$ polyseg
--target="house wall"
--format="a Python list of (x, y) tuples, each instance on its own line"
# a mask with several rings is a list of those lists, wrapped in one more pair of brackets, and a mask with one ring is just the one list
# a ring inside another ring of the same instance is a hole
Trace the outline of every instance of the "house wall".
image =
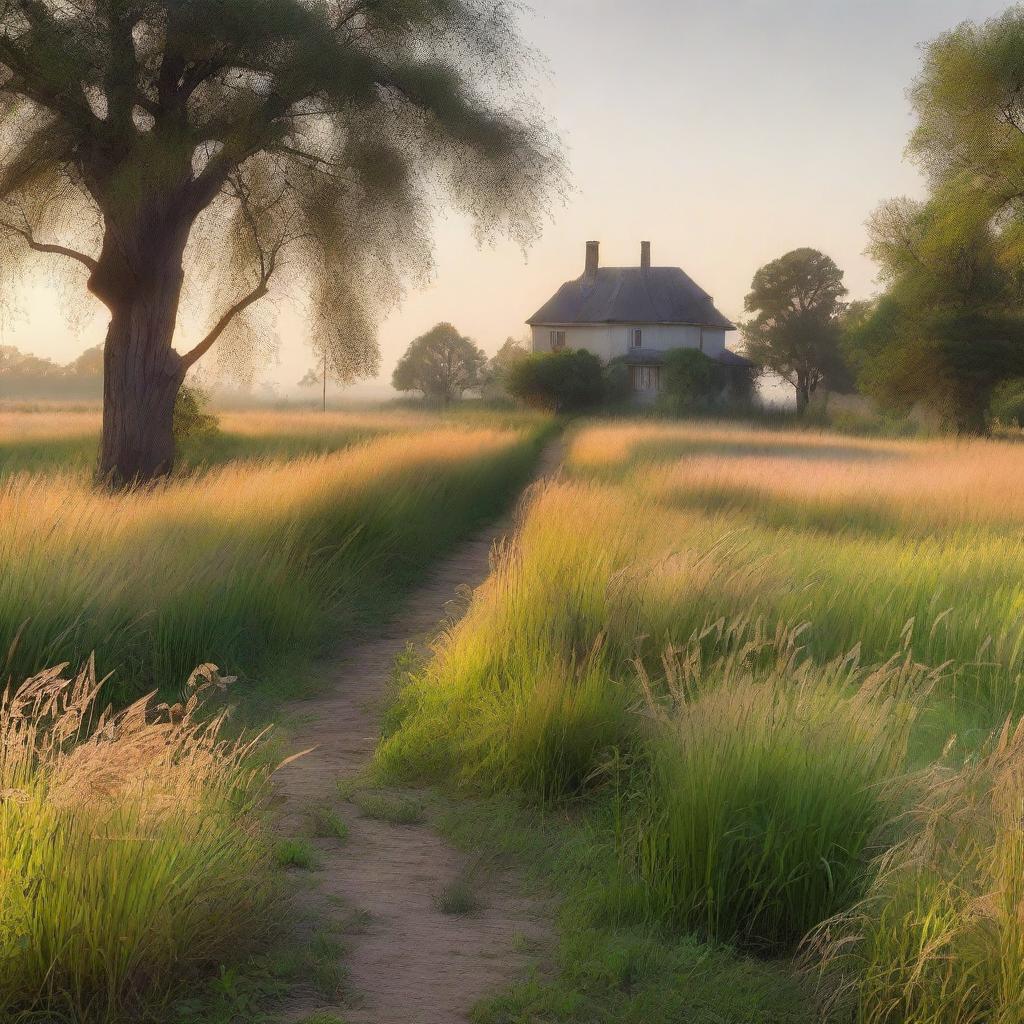
[(660, 351), (682, 348), (700, 349), (703, 339), (703, 351), (711, 358), (719, 355), (725, 350), (725, 333), (724, 329), (685, 325), (640, 324), (631, 325), (617, 324), (613, 325), (571, 325), (563, 327), (541, 326), (532, 327), (533, 352), (551, 352), (550, 334), (552, 330), (564, 330), (566, 335), (565, 348), (570, 349), (587, 349), (606, 362), (630, 352), (630, 340), (633, 329), (639, 328), (643, 331), (642, 348)]

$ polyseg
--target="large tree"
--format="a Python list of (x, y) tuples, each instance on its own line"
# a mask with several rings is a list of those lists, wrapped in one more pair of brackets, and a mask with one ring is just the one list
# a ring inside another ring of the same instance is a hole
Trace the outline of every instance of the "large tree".
[[(176, 395), (188, 370), (217, 343), (229, 361), (247, 333), (246, 314), (275, 285), (306, 297), (315, 344), (328, 347), (349, 376), (372, 372), (378, 363), (373, 324), (380, 302), (394, 298), (406, 277), (430, 269), (429, 212), (438, 196), (473, 215), (481, 232), (503, 231), (524, 245), (536, 231), (545, 196), (562, 180), (558, 151), (528, 102), (523, 71), (530, 61), (516, 32), (513, 6), (501, 0), (0, 0), (0, 211), (5, 279), (16, 283), (24, 254), (70, 260), (111, 314), (104, 352), (105, 389), (100, 474), (117, 485), (167, 473), (173, 462), (172, 414)], [(183, 290), (199, 295), (211, 325), (206, 333), (174, 346)]]
[(488, 357), (471, 339), (462, 335), (449, 323), (441, 323), (414, 340), (397, 364), (393, 374), (393, 385), (397, 391), (419, 391), (427, 398), (447, 405), (450, 401), (461, 399), (465, 391), (480, 385)]
[(773, 371), (795, 388), (798, 413), (803, 413), (816, 389), (833, 374), (839, 375), (842, 365), (840, 349), (840, 320), (843, 310), (842, 300), (847, 291), (843, 283), (843, 273), (829, 257), (811, 248), (801, 248), (788, 253), (758, 270), (745, 301), (745, 310), (754, 316), (742, 325), (748, 357), (757, 364)]
[(950, 428), (963, 433), (985, 432), (992, 394), (1002, 381), (1024, 374), (1024, 113), (1024, 7), (1018, 6), (983, 24), (965, 22), (925, 46), (922, 69), (910, 92), (917, 119), (908, 152), (928, 176), (931, 194), (925, 203), (900, 198), (883, 204), (869, 223), (870, 249), (889, 288), (868, 316), (851, 333), (850, 342), (862, 386), (887, 404), (905, 407), (916, 402), (929, 408)]
[(869, 222), (870, 249), (888, 286), (886, 293), (852, 323), (845, 343), (862, 389), (887, 406), (904, 411), (916, 404), (930, 410), (947, 428), (966, 435), (986, 432), (992, 395), (1001, 382), (1024, 375), (1024, 323), (1015, 276), (1002, 262), (1004, 238), (994, 225), (987, 222), (969, 224), (961, 210), (903, 198), (883, 204)]

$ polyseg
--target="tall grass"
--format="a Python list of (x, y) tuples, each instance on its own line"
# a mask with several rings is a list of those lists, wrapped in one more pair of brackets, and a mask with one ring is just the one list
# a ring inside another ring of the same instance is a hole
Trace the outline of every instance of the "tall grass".
[(704, 669), (699, 651), (666, 656), (667, 702), (643, 680), (656, 721), (648, 749), (649, 767), (626, 795), (621, 814), (625, 891), (620, 895), (626, 909), (669, 922), (717, 942), (728, 941), (759, 952), (776, 953), (794, 948), (810, 928), (862, 895), (867, 860), (900, 807), (901, 787), (896, 784), (905, 758), (910, 725), (929, 682), (927, 674), (905, 657), (868, 672), (850, 658), (818, 667), (804, 657), (793, 633), (767, 641), (749, 641)]
[(206, 693), (224, 683), (212, 666), (205, 666), (189, 680), (184, 704), (158, 707), (147, 697), (118, 714), (101, 713), (97, 702), (100, 686), (91, 667), (77, 676), (64, 676), (59, 668), (44, 672), (5, 692), (0, 704), (0, 1017), (6, 1021), (29, 1020), (99, 1022), (140, 1018), (201, 972), (236, 954), (265, 933), (275, 896), (261, 822), (266, 771), (252, 767), (252, 744), (221, 740), (222, 717), (201, 714)]
[(810, 948), (824, 963), (833, 1005), (860, 1024), (1010, 1024), (1024, 1019), (1024, 831), (1024, 722), (1006, 724), (978, 756), (959, 768), (940, 762), (927, 774), (909, 823), (908, 836), (880, 859), (868, 898), (818, 930)]
[[(619, 851), (618, 875), (593, 878), (613, 919), (673, 927), (762, 952), (789, 952), (807, 932), (834, 915), (840, 968), (859, 994), (854, 1008), (862, 1024), (943, 1024), (1021, 1020), (1020, 900), (1021, 733), (1005, 733), (993, 753), (973, 757), (981, 735), (1024, 705), (1024, 545), (1020, 531), (1024, 448), (1012, 443), (846, 439), (819, 433), (775, 433), (739, 427), (638, 422), (582, 426), (572, 439), (564, 479), (535, 491), (514, 543), (497, 553), (492, 577), (476, 592), (466, 616), (439, 639), (433, 658), (401, 692), (376, 760), (394, 779), (443, 781), (479, 793), (507, 792), (545, 806), (575, 801), (597, 845)], [(943, 748), (948, 730), (960, 730), (948, 763), (924, 784), (913, 769)], [(872, 861), (893, 847), (880, 873)]]
[(116, 671), (111, 691), (121, 700), (180, 681), (196, 662), (215, 661), (237, 675), (264, 672), (295, 651), (314, 652), (329, 628), (341, 634), (371, 623), (387, 598), (455, 538), (498, 509), (529, 471), (538, 445), (538, 432), (452, 428), (378, 439), (337, 454), (255, 465), (239, 463), (122, 496), (99, 492), (80, 476), (15, 476), (0, 484), (0, 649), (11, 649), (8, 670), (25, 677), (41, 665), (69, 662), (80, 665), (95, 650), (102, 673)]

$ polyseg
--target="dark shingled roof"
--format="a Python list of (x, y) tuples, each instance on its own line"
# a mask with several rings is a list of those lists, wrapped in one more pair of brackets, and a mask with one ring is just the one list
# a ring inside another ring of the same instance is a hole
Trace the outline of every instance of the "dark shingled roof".
[(735, 326), (716, 309), (710, 296), (678, 267), (602, 267), (593, 274), (565, 283), (549, 302), (528, 320), (528, 324), (584, 324), (605, 323), (684, 324), (734, 330)]

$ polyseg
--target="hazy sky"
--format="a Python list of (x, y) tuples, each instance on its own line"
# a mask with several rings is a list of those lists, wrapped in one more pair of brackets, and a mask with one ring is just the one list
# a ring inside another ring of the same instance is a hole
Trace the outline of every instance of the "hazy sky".
[[(510, 243), (479, 251), (467, 223), (453, 216), (436, 224), (436, 279), (429, 288), (411, 294), (381, 328), (383, 381), (410, 340), (440, 320), (450, 320), (491, 352), (509, 335), (523, 335), (525, 321), (562, 282), (581, 273), (586, 239), (600, 239), (605, 265), (635, 264), (641, 239), (652, 240), (655, 264), (681, 266), (714, 296), (723, 313), (736, 319), (755, 269), (789, 249), (808, 244), (829, 253), (845, 271), (852, 296), (868, 296), (874, 289), (875, 268), (863, 255), (865, 218), (884, 197), (921, 192), (921, 178), (902, 156), (912, 122), (905, 93), (920, 64), (919, 44), (964, 20), (990, 18), (1008, 5), (993, 0), (543, 0), (522, 26), (527, 39), (548, 58), (551, 79), (542, 85), (543, 103), (564, 137), (575, 190), (525, 258)], [(7, 331), (5, 341), (64, 361), (103, 337), (99, 320), (77, 336), (69, 332), (43, 290), (35, 291), (30, 320)], [(283, 314), (280, 361), (267, 376), (292, 385), (309, 366), (300, 324)]]

